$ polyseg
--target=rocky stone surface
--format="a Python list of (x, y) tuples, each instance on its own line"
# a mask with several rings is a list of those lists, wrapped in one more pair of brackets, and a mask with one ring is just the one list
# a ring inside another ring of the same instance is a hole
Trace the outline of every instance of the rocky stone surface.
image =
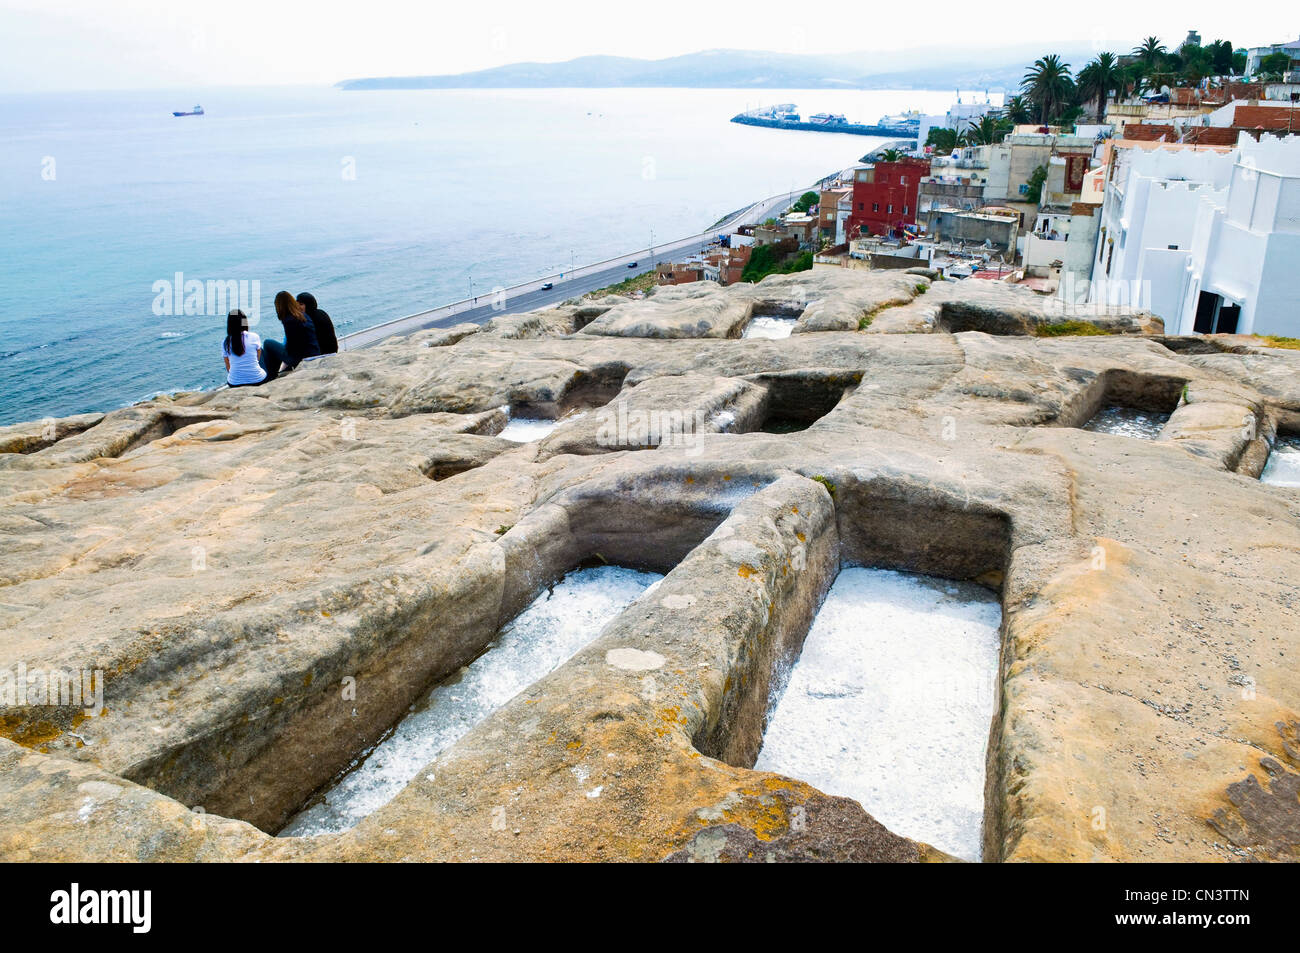
[[(0, 434), (0, 672), (102, 670), (103, 711), (33, 700), (0, 709), (0, 857), (24, 860), (945, 860), (945, 856), (798, 780), (753, 771), (775, 670), (793, 657), (840, 565), (870, 565), (980, 582), (1001, 592), (1004, 617), (1000, 711), (991, 727), (985, 830), (986, 860), (1296, 860), (1300, 748), (1300, 493), (1256, 481), (1271, 441), (1300, 424), (1300, 354), (1231, 340), (1166, 338), (1145, 314), (1107, 318), (1108, 336), (1033, 337), (1053, 312), (1025, 289), (848, 270), (772, 278), (752, 287), (665, 289), (642, 301), (605, 300), (411, 336), (305, 365), (269, 386), (173, 396), (105, 414), (5, 428)], [(427, 690), (489, 648), (498, 629), (567, 571), (594, 559), (668, 574), (577, 654), (472, 730), (354, 830), (315, 838), (273, 838), (280, 824), (386, 731)], [(1172, 415), (1157, 441), (1078, 429), (1111, 403)], [(800, 315), (799, 333), (782, 340), (736, 339), (756, 312)], [(547, 438), (523, 446), (497, 437), (509, 415), (564, 418)]]

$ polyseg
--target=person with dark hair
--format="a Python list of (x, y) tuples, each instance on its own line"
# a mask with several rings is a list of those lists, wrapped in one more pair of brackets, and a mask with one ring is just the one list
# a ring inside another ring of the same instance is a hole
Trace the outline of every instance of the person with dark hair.
[(329, 314), (318, 307), (316, 300), (312, 294), (304, 292), (297, 295), (297, 302), (301, 305), (314, 326), (321, 354), (328, 354), (337, 353), (339, 349), (335, 329)]
[(281, 291), (276, 294), (274, 301), (277, 317), (284, 328), (285, 338), (284, 343), (274, 340), (265, 342), (262, 354), (262, 365), (265, 369), (268, 381), (276, 379), (281, 372), (281, 365), (288, 369), (294, 368), (305, 358), (319, 356), (321, 352), (313, 324), (299, 304), (289, 292)]
[(262, 343), (258, 335), (248, 330), (248, 318), (241, 309), (230, 310), (227, 319), (227, 333), (222, 346), (224, 360), (227, 373), (227, 384), (232, 387), (255, 386), (264, 382), (268, 375), (261, 365), (262, 355)]

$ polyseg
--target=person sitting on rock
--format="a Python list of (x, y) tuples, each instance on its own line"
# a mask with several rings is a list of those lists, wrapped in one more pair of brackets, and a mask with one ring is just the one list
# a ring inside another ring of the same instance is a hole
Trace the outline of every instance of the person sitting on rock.
[(295, 368), (304, 358), (319, 356), (321, 352), (313, 324), (301, 306), (288, 291), (281, 291), (276, 294), (274, 301), (277, 316), (285, 332), (284, 343), (272, 340), (265, 342), (262, 353), (262, 365), (266, 371), (266, 380), (274, 380), (281, 372), (281, 364), (287, 369)]
[(297, 300), (313, 324), (322, 355), (336, 353), (339, 349), (335, 329), (329, 314), (318, 307), (317, 302), (312, 294), (304, 292), (297, 295)]
[(264, 382), (268, 375), (261, 365), (262, 355), (262, 342), (258, 335), (248, 330), (249, 324), (247, 315), (240, 309), (230, 310), (227, 319), (227, 333), (222, 346), (224, 360), (227, 373), (227, 383), (230, 387), (255, 386)]

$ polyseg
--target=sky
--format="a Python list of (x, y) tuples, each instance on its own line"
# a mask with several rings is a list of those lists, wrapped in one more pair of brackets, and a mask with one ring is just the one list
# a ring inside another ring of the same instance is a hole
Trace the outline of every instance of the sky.
[[(1300, 36), (1300, 15), (1282, 16), (1283, 4), (1231, 5), (1218, 0), (1096, 0), (1068, 7), (1035, 0), (1000, 0), (982, 15), (978, 4), (924, 6), (852, 4), (803, 8), (786, 0), (746, 0), (745, 4), (710, 2), (662, 5), (622, 0), (496, 0), (487, 3), (399, 0), (0, 0), (0, 92), (103, 89), (186, 88), (222, 85), (330, 84), (355, 77), (453, 73), (523, 61), (559, 61), (591, 53), (656, 58), (716, 48), (812, 53), (915, 51), (917, 63), (936, 66), (967, 51), (1038, 43), (1048, 52), (1056, 42), (1124, 52), (1149, 33), (1175, 45), (1194, 27), (1206, 42), (1221, 36), (1242, 47), (1278, 42)], [(816, 11), (805, 23), (791, 23), (793, 10)]]

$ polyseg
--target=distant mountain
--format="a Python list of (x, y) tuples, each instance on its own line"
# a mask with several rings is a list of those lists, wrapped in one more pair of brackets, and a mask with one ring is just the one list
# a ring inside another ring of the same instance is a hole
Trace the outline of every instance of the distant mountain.
[(1078, 68), (1096, 52), (1047, 42), (1035, 47), (1010, 47), (974, 52), (962, 49), (823, 55), (734, 50), (713, 50), (654, 60), (609, 56), (587, 56), (557, 63), (518, 63), (458, 74), (350, 79), (336, 85), (345, 90), (471, 88), (576, 88), (647, 87), (811, 89), (952, 88), (1001, 90), (1017, 88), (1028, 64), (1045, 52), (1057, 52)]

